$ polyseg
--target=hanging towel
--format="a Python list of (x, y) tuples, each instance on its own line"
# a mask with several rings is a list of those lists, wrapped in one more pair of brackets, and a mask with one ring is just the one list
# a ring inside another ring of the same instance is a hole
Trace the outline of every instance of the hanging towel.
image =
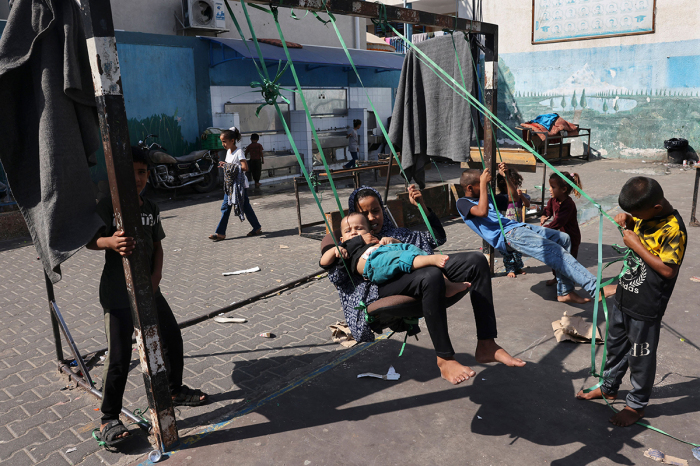
[(80, 12), (75, 1), (47, 0), (14, 0), (0, 43), (0, 100), (2, 107), (0, 114), (0, 156), (10, 186), (23, 215), (46, 273), (54, 284), (61, 279), (60, 265), (91, 240), (105, 224), (95, 212), (96, 204), (89, 168), (100, 145), (100, 137), (92, 78)]
[[(457, 162), (468, 162), (471, 137), (470, 104), (457, 94), (421, 61), (421, 57), (411, 48), (404, 60), (393, 112), (389, 138), (401, 153), (403, 168), (409, 168), (415, 164), (418, 168), (427, 163), (429, 156), (442, 156)], [(422, 42), (416, 46), (461, 85), (461, 79), (451, 36), (444, 36)], [(464, 74), (466, 89), (471, 92), (472, 86), (471, 60), (468, 43), (459, 35), (455, 35), (455, 42)]]

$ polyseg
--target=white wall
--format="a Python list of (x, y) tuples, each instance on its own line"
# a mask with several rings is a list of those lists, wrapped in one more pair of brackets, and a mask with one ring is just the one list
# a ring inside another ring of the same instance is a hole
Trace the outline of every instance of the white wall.
[[(184, 35), (174, 15), (182, 19), (182, 0), (111, 0), (115, 29), (130, 31), (169, 35)], [(280, 23), (286, 40), (303, 44), (339, 46), (339, 41), (332, 27), (323, 25), (311, 14), (297, 21), (290, 17), (290, 9), (280, 8)], [(280, 38), (271, 15), (249, 7), (248, 9), (257, 38)], [(343, 16), (336, 16), (339, 30), (349, 47), (354, 47), (354, 28), (352, 18)], [(246, 37), (250, 39), (250, 33), (240, 3), (234, 0), (230, 0), (229, 3)], [(233, 22), (226, 11), (226, 28), (231, 31), (217, 35), (224, 38), (240, 38)], [(204, 31), (188, 31), (185, 35), (215, 35)], [(362, 34), (363, 48), (366, 48), (366, 37)], [(304, 12), (297, 11), (297, 16), (301, 18)]]
[(531, 44), (532, 22), (532, 11), (533, 5), (531, 0), (498, 0), (498, 1), (483, 1), (483, 22), (499, 24), (499, 53), (540, 52), (544, 51), (577, 49), (671, 42), (700, 39), (700, 11), (697, 0), (657, 0), (657, 8), (655, 33), (629, 36), (586, 40), (578, 40), (535, 45)]

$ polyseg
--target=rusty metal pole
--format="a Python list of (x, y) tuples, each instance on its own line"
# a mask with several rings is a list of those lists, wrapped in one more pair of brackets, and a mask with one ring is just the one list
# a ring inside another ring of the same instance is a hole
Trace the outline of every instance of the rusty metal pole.
[(696, 218), (696, 211), (697, 205), (698, 193), (700, 182), (700, 169), (696, 168), (696, 174), (693, 194), (693, 198), (691, 212), (690, 222), (690, 226), (696, 227), (700, 227), (700, 223)]
[[(498, 65), (498, 33), (497, 28), (494, 33), (485, 35), (485, 45), (484, 88), (484, 98), (485, 106), (495, 115), (497, 115), (497, 87)], [(495, 142), (494, 126), (489, 118), (485, 118), (484, 125), (484, 161), (485, 165), (490, 171), (492, 175), (491, 189), (495, 192), (496, 186), (497, 162), (496, 154), (497, 148)], [(492, 275), (494, 271), (494, 250), (489, 244), (483, 241), (484, 252), (488, 253), (489, 261), (489, 267)]]
[(62, 347), (61, 336), (57, 319), (53, 311), (53, 304), (55, 301), (55, 297), (53, 284), (46, 273), (44, 271), (45, 283), (46, 287), (50, 313), (56, 353), (56, 357), (59, 362), (63, 362), (64, 358)]
[(99, 120), (117, 229), (125, 232), (127, 236), (136, 238), (136, 247), (131, 256), (123, 259), (124, 270), (133, 318), (145, 386), (157, 444), (164, 450), (168, 450), (179, 441), (157, 316), (151, 281), (151, 268), (150, 259), (144, 252), (145, 241), (135, 180), (115, 37), (110, 0), (81, 0), (80, 5), (95, 89), (96, 101), (99, 113)]

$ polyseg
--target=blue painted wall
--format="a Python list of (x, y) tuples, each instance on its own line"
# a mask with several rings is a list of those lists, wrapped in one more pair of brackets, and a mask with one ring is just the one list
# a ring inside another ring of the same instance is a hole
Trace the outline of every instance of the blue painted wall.
[[(158, 134), (160, 143), (176, 156), (198, 148), (198, 135), (212, 124), (210, 85), (245, 86), (260, 79), (251, 60), (241, 60), (224, 63), (213, 68), (209, 68), (209, 42), (195, 37), (184, 37), (117, 31), (116, 36), (131, 143), (135, 144), (149, 133)], [(360, 85), (354, 73), (339, 66), (324, 67), (306, 71), (305, 65), (297, 64), (297, 71), (302, 86), (316, 87), (320, 86), (355, 87)], [(400, 71), (376, 73), (374, 69), (363, 70), (359, 72), (366, 87), (397, 87)], [(98, 154), (98, 165), (92, 169), (94, 182), (106, 179), (106, 169), (103, 153), (101, 149)], [(291, 71), (286, 71), (280, 83), (286, 87), (294, 87)], [(0, 21), (0, 35), (7, 22)]]
[(602, 157), (657, 159), (663, 157), (663, 141), (672, 137), (685, 137), (691, 144), (700, 145), (700, 76), (700, 40), (627, 46), (600, 47), (528, 53), (502, 54), (499, 61), (499, 117), (512, 127), (544, 113), (558, 113), (566, 119), (592, 129), (591, 145)]

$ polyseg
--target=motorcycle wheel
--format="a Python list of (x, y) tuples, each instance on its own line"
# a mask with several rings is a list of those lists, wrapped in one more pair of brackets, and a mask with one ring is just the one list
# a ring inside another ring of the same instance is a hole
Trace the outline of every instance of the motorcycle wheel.
[(200, 193), (206, 193), (210, 192), (215, 189), (218, 183), (218, 169), (213, 169), (208, 173), (204, 176), (204, 180), (199, 183), (192, 185), (194, 190)]

